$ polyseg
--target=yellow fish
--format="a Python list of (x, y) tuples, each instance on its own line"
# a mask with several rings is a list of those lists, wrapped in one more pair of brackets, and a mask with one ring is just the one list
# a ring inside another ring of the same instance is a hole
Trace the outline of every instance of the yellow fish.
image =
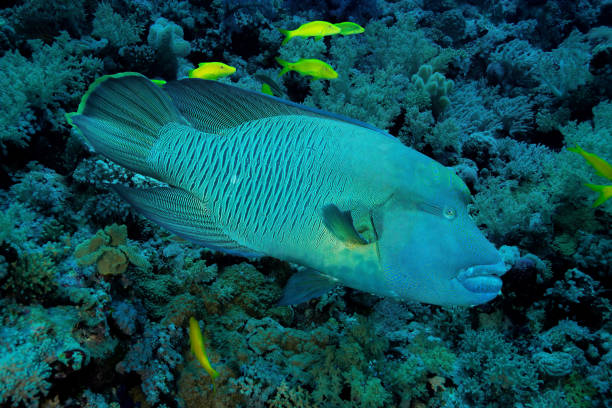
[(265, 75), (261, 74), (257, 74), (253, 76), (262, 83), (262, 87), (261, 92), (272, 96), (282, 96), (283, 92), (279, 85), (275, 81), (269, 77)]
[[(608, 162), (594, 154), (585, 151), (580, 146), (576, 145), (576, 147), (568, 148), (568, 150), (579, 154), (595, 169), (597, 174), (610, 180), (612, 180), (612, 166)], [(593, 207), (596, 207), (602, 204), (607, 200), (612, 197), (612, 185), (602, 185), (588, 184), (584, 184), (594, 191), (600, 193), (599, 198), (593, 203)]]
[(189, 78), (197, 78), (210, 80), (214, 80), (233, 74), (237, 69), (233, 67), (220, 62), (208, 62), (204, 63), (199, 63), (197, 68), (189, 71)]
[(167, 83), (167, 81), (159, 79), (151, 79), (152, 82), (161, 87)]
[(202, 333), (197, 320), (193, 317), (190, 317), (189, 322), (189, 334), (190, 338), (191, 350), (195, 356), (202, 366), (207, 372), (211, 377), (214, 386), (214, 381), (219, 375), (217, 371), (212, 368), (206, 354)]
[(263, 83), (261, 88), (261, 92), (268, 95), (273, 96), (275, 96), (274, 95), (271, 88), (267, 83)]
[(321, 79), (334, 79), (338, 77), (338, 73), (328, 64), (318, 59), (301, 59), (296, 62), (291, 62), (276, 58), (276, 60), (283, 68), (277, 76), (281, 76), (287, 72), (292, 71), (298, 72), (302, 75), (308, 75), (313, 77), (312, 80)]
[(340, 33), (341, 29), (334, 24), (324, 21), (314, 21), (303, 24), (295, 30), (289, 30), (279, 29), (280, 33), (286, 36), (281, 45), (286, 44), (291, 38), (298, 37), (315, 37), (316, 40), (319, 40), (325, 36), (334, 35)]
[(355, 23), (351, 22), (340, 22), (342, 23), (333, 24), (341, 30), (339, 34), (344, 35), (342, 36), (349, 35), (362, 33), (366, 30), (363, 27)]

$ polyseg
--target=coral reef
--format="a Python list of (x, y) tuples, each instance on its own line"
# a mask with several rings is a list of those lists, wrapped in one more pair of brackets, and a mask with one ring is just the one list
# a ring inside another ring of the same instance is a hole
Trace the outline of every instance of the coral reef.
[[(313, 1), (243, 0), (185, 1), (114, 0), (107, 2), (75, 0), (9, 1), (0, 10), (0, 299), (0, 407), (279, 407), (612, 407), (612, 200), (592, 209), (595, 194), (584, 183), (605, 184), (579, 156), (566, 149), (577, 145), (612, 163), (611, 4), (605, 1), (521, 0), (487, 1), (339, 0)], [(101, 75), (133, 70), (165, 81), (185, 77), (189, 70), (206, 61), (221, 61), (237, 68), (236, 74), (219, 80), (259, 92), (261, 74), (275, 79), (287, 99), (372, 123), (413, 148), (454, 169), (472, 192), (471, 216), (501, 252), (508, 267), (501, 295), (490, 303), (470, 308), (443, 307), (396, 301), (341, 287), (299, 306), (277, 306), (284, 284), (299, 267), (269, 258), (251, 259), (221, 254), (182, 240), (136, 214), (108, 188), (113, 183), (146, 188), (160, 184), (101, 158), (66, 124), (65, 113), (75, 111), (87, 86)], [(312, 20), (353, 21), (366, 28), (361, 35), (296, 38), (282, 47), (278, 28), (293, 28)], [(279, 78), (275, 59), (319, 58), (338, 71), (338, 79), (312, 82), (292, 72)], [(191, 352), (187, 327), (190, 316), (201, 322), (209, 363), (220, 373), (214, 384)]]
[(125, 272), (129, 263), (145, 268), (150, 267), (147, 259), (139, 254), (137, 248), (127, 245), (127, 226), (114, 224), (96, 232), (95, 236), (77, 246), (74, 255), (78, 264), (82, 266), (96, 264), (98, 272), (102, 275), (116, 275)]

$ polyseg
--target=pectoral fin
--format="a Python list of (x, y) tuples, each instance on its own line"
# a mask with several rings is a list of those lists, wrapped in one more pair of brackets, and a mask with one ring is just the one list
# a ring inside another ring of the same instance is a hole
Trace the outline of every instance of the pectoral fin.
[(307, 268), (307, 270), (298, 272), (291, 276), (284, 290), (283, 296), (277, 305), (283, 306), (302, 303), (314, 298), (321, 296), (338, 285), (337, 280), (329, 276), (323, 275), (316, 271)]
[(327, 229), (338, 239), (348, 245), (365, 245), (369, 243), (359, 234), (355, 228), (351, 214), (349, 211), (341, 211), (335, 204), (329, 204), (322, 208), (322, 214), (323, 222)]

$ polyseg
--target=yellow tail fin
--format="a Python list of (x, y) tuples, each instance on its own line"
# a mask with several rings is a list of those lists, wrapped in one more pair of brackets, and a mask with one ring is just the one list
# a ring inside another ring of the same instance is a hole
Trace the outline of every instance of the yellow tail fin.
[(278, 30), (281, 34), (285, 36), (281, 44), (281, 46), (286, 44), (292, 37), (291, 35), (291, 31), (279, 28)]
[(604, 185), (584, 184), (590, 188), (594, 191), (600, 193), (600, 195), (597, 200), (593, 203), (593, 207), (596, 207), (602, 204), (610, 198), (612, 197), (612, 185)]

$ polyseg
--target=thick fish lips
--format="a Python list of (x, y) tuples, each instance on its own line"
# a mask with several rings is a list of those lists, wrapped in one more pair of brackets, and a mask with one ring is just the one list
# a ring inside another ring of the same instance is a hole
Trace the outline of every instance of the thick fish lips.
[(498, 294), (502, 286), (502, 280), (499, 278), (509, 269), (502, 261), (501, 263), (486, 265), (476, 265), (465, 268), (460, 271), (456, 278), (466, 289), (472, 292), (483, 294)]

